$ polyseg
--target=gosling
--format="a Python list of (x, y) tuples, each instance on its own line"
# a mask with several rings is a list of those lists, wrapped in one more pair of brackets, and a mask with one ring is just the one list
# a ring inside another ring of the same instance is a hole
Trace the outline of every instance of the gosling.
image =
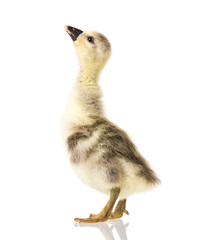
[[(139, 152), (126, 133), (120, 128), (107, 119), (104, 115), (101, 99), (101, 90), (99, 84), (99, 80), (100, 74), (111, 54), (111, 46), (109, 41), (103, 34), (93, 31), (83, 31), (70, 26), (65, 26), (65, 29), (72, 39), (74, 44), (80, 65), (80, 73), (69, 98), (63, 117), (62, 125), (63, 137), (70, 156), (70, 161), (73, 169), (79, 178), (86, 184), (101, 192), (110, 195), (109, 201), (98, 215), (92, 214), (87, 218), (74, 218), (76, 222), (92, 223), (103, 222), (109, 219), (121, 218), (124, 213), (128, 214), (126, 207), (126, 199), (134, 193), (148, 190), (156, 186), (160, 181), (147, 162)], [(114, 210), (112, 209), (119, 197), (119, 201)]]

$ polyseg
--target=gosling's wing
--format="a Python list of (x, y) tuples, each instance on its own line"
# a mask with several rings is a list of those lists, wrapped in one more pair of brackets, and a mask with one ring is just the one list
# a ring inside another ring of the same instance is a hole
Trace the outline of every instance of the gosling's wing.
[(101, 129), (101, 134), (98, 140), (98, 144), (99, 152), (100, 150), (103, 154), (103, 158), (107, 160), (112, 159), (121, 159), (128, 162), (133, 164), (135, 166), (137, 174), (138, 175), (144, 178), (147, 182), (158, 183), (159, 183), (159, 180), (154, 172), (151, 168), (148, 163), (144, 158), (138, 151), (136, 147), (129, 137), (126, 132), (121, 129), (114, 124), (107, 120), (102, 124)]
[(103, 160), (105, 164), (109, 164), (109, 167), (114, 174), (119, 168), (119, 164), (117, 163), (117, 159), (121, 159), (121, 161), (126, 161), (130, 163), (135, 167), (137, 175), (143, 177), (148, 182), (156, 183), (160, 181), (159, 180), (147, 162), (138, 151), (136, 147), (129, 137), (126, 132), (121, 129), (107, 119), (95, 116), (94, 119), (93, 124), (87, 125), (76, 126), (74, 132), (67, 140), (68, 149), (71, 153), (71, 158), (72, 162), (77, 163), (81, 161), (87, 161), (89, 157), (94, 156), (98, 156), (98, 158)]

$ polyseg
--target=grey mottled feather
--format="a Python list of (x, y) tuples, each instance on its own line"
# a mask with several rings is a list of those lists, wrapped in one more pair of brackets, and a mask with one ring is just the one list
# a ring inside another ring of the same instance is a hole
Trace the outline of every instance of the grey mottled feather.
[[(117, 127), (115, 125), (105, 118), (97, 116), (91, 116), (94, 120), (93, 124), (89, 125), (74, 126), (74, 133), (68, 137), (67, 142), (68, 149), (71, 153), (71, 159), (72, 163), (77, 164), (81, 161), (87, 161), (92, 154), (98, 152), (100, 153), (99, 158), (99, 165), (106, 166), (108, 178), (112, 182), (118, 181), (118, 179), (121, 175), (119, 174), (126, 174), (120, 172), (120, 168), (119, 163), (116, 159), (122, 159), (125, 161), (131, 162), (135, 166), (137, 170), (136, 174), (142, 177), (149, 183), (158, 183), (159, 180), (144, 158), (140, 154), (137, 150), (135, 146), (125, 132)], [(84, 153), (84, 157), (77, 153), (76, 145), (81, 141), (88, 141), (95, 133), (95, 131), (101, 132), (96, 140), (93, 145), (87, 148)]]

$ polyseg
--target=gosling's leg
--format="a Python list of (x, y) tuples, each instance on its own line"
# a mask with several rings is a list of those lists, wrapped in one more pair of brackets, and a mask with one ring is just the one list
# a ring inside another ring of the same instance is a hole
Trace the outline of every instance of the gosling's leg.
[(120, 188), (115, 188), (111, 190), (110, 194), (110, 198), (109, 200), (101, 212), (97, 215), (92, 215), (91, 217), (87, 218), (75, 218), (74, 220), (77, 222), (91, 223), (102, 222), (106, 221), (109, 217), (112, 211), (114, 205), (118, 197), (120, 192)]
[(129, 213), (126, 209), (126, 199), (122, 200), (120, 200), (115, 208), (114, 212), (111, 213), (109, 217), (109, 219), (113, 219), (120, 218), (123, 216), (123, 212), (124, 213), (128, 215), (129, 215)]

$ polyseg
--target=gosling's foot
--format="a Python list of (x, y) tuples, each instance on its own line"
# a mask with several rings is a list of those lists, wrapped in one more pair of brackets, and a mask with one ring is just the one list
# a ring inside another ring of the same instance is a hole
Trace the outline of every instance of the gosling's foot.
[(81, 222), (86, 223), (93, 223), (104, 222), (109, 218), (105, 216), (102, 216), (96, 215), (96, 217), (92, 216), (94, 217), (84, 218), (77, 218), (73, 219), (76, 221), (74, 222), (83, 223)]
[[(115, 212), (111, 212), (108, 218), (109, 219), (115, 219), (120, 218), (122, 217), (124, 213), (128, 215), (129, 215), (129, 213), (126, 209), (126, 199), (122, 200), (120, 200), (117, 205), (114, 211)], [(90, 214), (89, 218), (94, 219), (95, 219), (101, 216), (98, 214), (99, 215), (94, 214)]]
[(128, 215), (129, 215), (129, 212), (125, 209), (120, 212), (112, 212), (109, 217), (109, 219), (114, 219), (121, 218), (122, 217), (124, 213)]
[(126, 209), (126, 199), (122, 200), (120, 200), (117, 205), (114, 211), (114, 212), (111, 213), (109, 217), (109, 219), (113, 219), (120, 218), (122, 217), (124, 213), (128, 215), (129, 215), (129, 213)]
[(110, 195), (110, 199), (109, 200), (101, 212), (97, 215), (91, 214), (89, 218), (74, 218), (75, 222), (82, 223), (80, 222), (86, 223), (90, 223), (105, 222), (109, 217), (112, 211), (114, 205), (118, 197), (120, 192), (120, 188), (113, 188), (115, 189), (111, 189)]

